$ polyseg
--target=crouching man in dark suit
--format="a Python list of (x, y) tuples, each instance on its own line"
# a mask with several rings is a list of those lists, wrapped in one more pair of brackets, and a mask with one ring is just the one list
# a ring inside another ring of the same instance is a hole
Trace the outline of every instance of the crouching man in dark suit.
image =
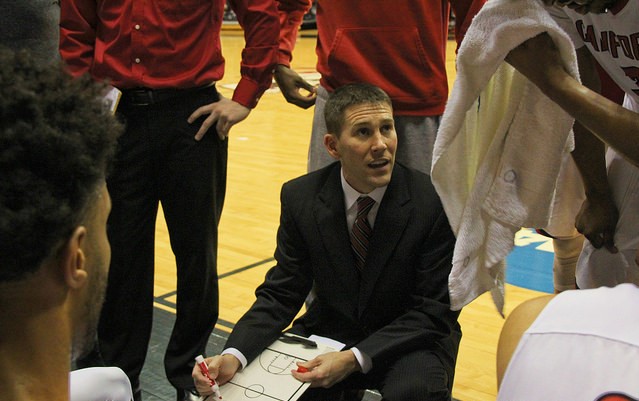
[[(352, 84), (337, 89), (328, 100), (325, 111), (328, 132), (323, 139), (328, 152), (340, 162), (285, 183), (281, 193), (281, 219), (277, 236), (276, 263), (256, 291), (257, 300), (236, 325), (221, 356), (206, 359), (212, 375), (222, 385), (273, 342), (297, 315), (313, 285), (316, 297), (304, 315), (293, 323), (292, 331), (303, 336), (315, 334), (332, 338), (347, 344), (343, 351), (324, 354), (300, 365), (309, 371), (292, 373), (299, 381), (311, 382), (311, 388), (303, 395), (302, 400), (340, 400), (345, 390), (357, 388), (377, 388), (386, 401), (450, 400), (455, 363), (461, 332), (457, 321), (458, 313), (450, 310), (447, 282), (455, 239), (439, 199), (427, 176), (394, 163), (397, 141), (390, 98), (380, 89), (367, 84)], [(211, 394), (209, 383), (196, 366), (192, 374), (200, 394)]]

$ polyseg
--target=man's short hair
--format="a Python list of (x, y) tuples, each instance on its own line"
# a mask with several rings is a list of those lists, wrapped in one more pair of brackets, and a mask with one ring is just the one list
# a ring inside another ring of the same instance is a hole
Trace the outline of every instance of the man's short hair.
[(37, 61), (26, 51), (15, 52), (0, 47), (0, 282), (19, 280), (36, 271), (46, 258), (56, 252), (82, 220), (90, 202), (97, 193), (114, 150), (117, 136), (121, 133), (122, 127), (104, 106), (101, 93), (104, 89), (87, 78), (72, 79), (59, 64), (45, 65)]
[(390, 98), (383, 90), (376, 86), (366, 83), (356, 83), (342, 86), (338, 88), (330, 94), (324, 109), (324, 116), (328, 132), (338, 136), (340, 135), (344, 121), (344, 113), (346, 109), (352, 106), (364, 104), (383, 104), (388, 105), (392, 108), (392, 103)]

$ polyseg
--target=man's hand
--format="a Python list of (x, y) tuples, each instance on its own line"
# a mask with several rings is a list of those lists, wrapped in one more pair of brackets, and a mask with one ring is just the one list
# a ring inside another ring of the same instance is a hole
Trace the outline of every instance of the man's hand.
[[(304, 109), (308, 108), (315, 104), (316, 96), (316, 89), (293, 70), (283, 65), (280, 64), (276, 66), (274, 73), (274, 77), (283, 95), (288, 102), (296, 105)], [(308, 94), (301, 94), (300, 89), (308, 90)]]
[(328, 388), (343, 380), (352, 373), (361, 369), (357, 360), (354, 355), (349, 349), (345, 351), (326, 353), (304, 363), (298, 363), (298, 367), (305, 368), (299, 370), (307, 370), (307, 372), (300, 372), (297, 370), (292, 370), (292, 375), (298, 380), (305, 382), (311, 382), (311, 387), (321, 387)]
[[(228, 354), (219, 356), (211, 357), (205, 359), (209, 370), (210, 377), (216, 381), (218, 385), (224, 384), (232, 379), (241, 366), (240, 362), (235, 356)], [(197, 363), (192, 370), (192, 375), (196, 389), (200, 395), (205, 395), (212, 394), (212, 390), (208, 379), (201, 371)]]
[(195, 140), (200, 141), (210, 128), (215, 124), (216, 130), (220, 139), (225, 140), (229, 133), (231, 127), (243, 120), (249, 115), (250, 109), (232, 100), (225, 98), (220, 95), (220, 101), (206, 105), (199, 108), (192, 113), (187, 120), (190, 124), (203, 115), (208, 115), (195, 136)]
[(576, 229), (588, 239), (595, 248), (601, 248), (602, 246), (612, 253), (616, 253), (618, 251), (614, 243), (614, 234), (619, 216), (618, 211), (611, 197), (608, 195), (604, 196), (588, 196), (584, 202), (576, 218)]

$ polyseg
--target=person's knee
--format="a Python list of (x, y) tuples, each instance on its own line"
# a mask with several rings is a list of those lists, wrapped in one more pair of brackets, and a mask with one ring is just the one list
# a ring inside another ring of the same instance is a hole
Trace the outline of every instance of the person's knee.
[(434, 366), (424, 370), (416, 370), (412, 380), (395, 380), (385, 385), (382, 394), (384, 401), (451, 401), (451, 396), (449, 383), (450, 378), (443, 366)]

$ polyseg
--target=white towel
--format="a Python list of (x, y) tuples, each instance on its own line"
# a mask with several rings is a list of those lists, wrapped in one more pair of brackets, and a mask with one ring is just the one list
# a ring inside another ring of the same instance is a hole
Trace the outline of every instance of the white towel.
[(503, 311), (505, 259), (514, 246), (514, 234), (522, 227), (545, 227), (549, 222), (558, 175), (563, 156), (574, 148), (571, 128), (574, 120), (549, 99), (533, 84), (503, 61), (510, 51), (526, 40), (547, 31), (558, 47), (564, 64), (570, 73), (578, 79), (575, 49), (569, 39), (537, 0), (489, 0), (475, 17), (460, 47), (457, 59), (457, 76), (439, 130), (434, 149), (432, 169), (432, 180), (441, 198), (452, 228), (457, 237), (449, 283), (452, 310), (458, 310), (489, 289), (498, 310)]

